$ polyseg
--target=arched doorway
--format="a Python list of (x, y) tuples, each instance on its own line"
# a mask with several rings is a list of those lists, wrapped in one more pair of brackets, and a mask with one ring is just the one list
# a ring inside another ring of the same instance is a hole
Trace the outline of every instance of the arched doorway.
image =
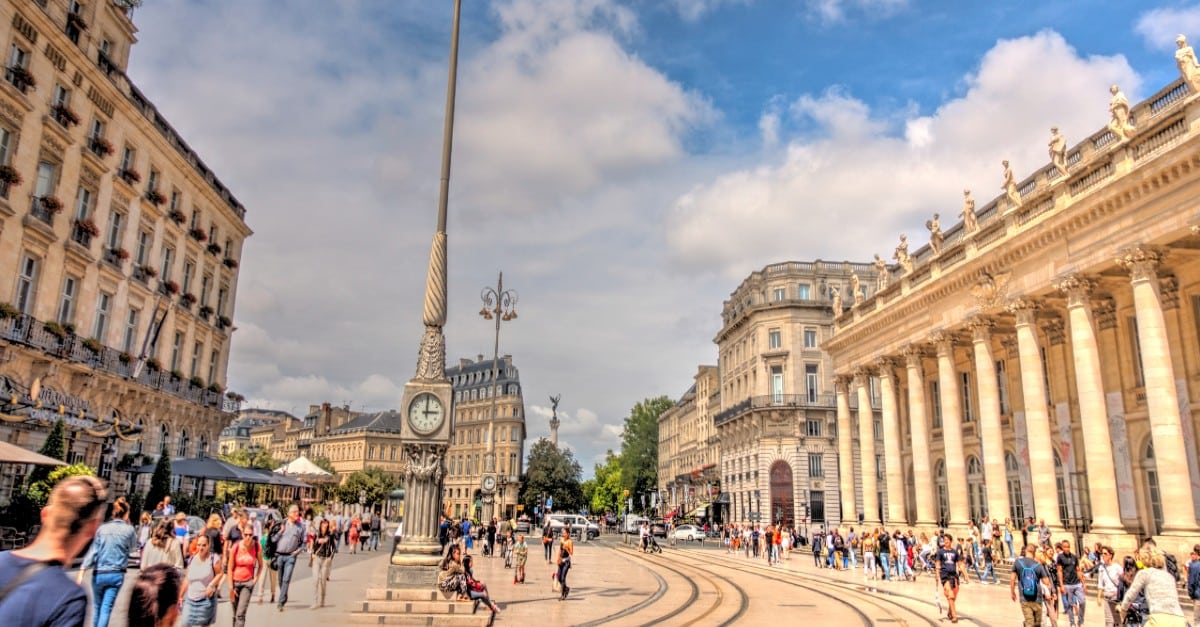
[(977, 456), (972, 455), (967, 458), (967, 481), (969, 508), (969, 517), (978, 523), (987, 518), (985, 486), (982, 464)]
[(790, 465), (781, 460), (771, 465), (770, 473), (771, 515), (770, 524), (781, 524), (785, 526), (794, 526), (794, 497), (793, 474)]
[(1150, 536), (1161, 533), (1163, 522), (1161, 495), (1153, 442), (1151, 438), (1147, 438), (1147, 442), (1144, 449), (1143, 462), (1142, 466), (1145, 474), (1147, 504), (1150, 510), (1151, 520)]
[(937, 497), (938, 515), (938, 522), (940, 527), (946, 527), (949, 522), (948, 486), (946, 468), (944, 460), (939, 460), (935, 467), (935, 477)]

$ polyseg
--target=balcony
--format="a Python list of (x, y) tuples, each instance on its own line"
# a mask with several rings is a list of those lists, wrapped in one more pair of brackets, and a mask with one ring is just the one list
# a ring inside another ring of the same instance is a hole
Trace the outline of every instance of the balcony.
[(85, 219), (83, 220), (74, 222), (70, 240), (86, 248), (90, 248), (93, 238), (98, 235), (98, 229), (91, 220)]
[(101, 70), (109, 77), (112, 78), (114, 73), (118, 73), (118, 69), (115, 63), (102, 51), (97, 51), (97, 64)]
[(132, 376), (137, 360), (128, 354), (103, 345), (98, 351), (84, 346), (84, 340), (67, 330), (48, 325), (30, 316), (22, 314), (12, 318), (0, 319), (0, 339), (36, 350), (55, 358), (86, 365), (94, 370), (126, 379), (202, 406), (228, 412), (223, 394), (201, 387), (195, 387), (187, 379), (177, 379), (167, 372), (153, 370), (148, 367), (142, 368), (137, 377)]
[(748, 411), (758, 409), (786, 409), (819, 408), (825, 409), (835, 407), (835, 395), (831, 393), (823, 394), (779, 395), (756, 396), (746, 399), (735, 405), (717, 414), (714, 418), (714, 425), (718, 426), (725, 423)]
[(10, 66), (6, 69), (5, 78), (15, 88), (23, 94), (30, 88), (36, 87), (36, 81), (27, 69), (21, 66)]
[(53, 227), (54, 218), (55, 214), (61, 210), (61, 202), (54, 198), (50, 197), (34, 197), (31, 208), (31, 215), (46, 223), (46, 224)]
[(102, 257), (103, 261), (116, 268), (119, 270), (123, 269), (123, 262), (129, 258), (129, 253), (123, 249), (117, 248), (106, 248)]
[(146, 266), (139, 265), (135, 267), (131, 275), (133, 279), (147, 286), (151, 277), (150, 273), (146, 271)]

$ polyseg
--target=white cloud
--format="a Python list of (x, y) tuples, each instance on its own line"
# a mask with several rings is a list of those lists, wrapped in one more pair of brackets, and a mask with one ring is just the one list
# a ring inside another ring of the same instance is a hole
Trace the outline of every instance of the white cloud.
[(1134, 30), (1144, 38), (1147, 47), (1157, 50), (1175, 50), (1175, 39), (1179, 33), (1195, 39), (1200, 38), (1200, 6), (1184, 7), (1157, 8), (1143, 13), (1138, 19)]
[(754, 0), (671, 0), (682, 17), (688, 21), (697, 21), (706, 14), (714, 11), (723, 5), (744, 4), (749, 4)]
[(966, 77), (964, 93), (949, 100), (930, 115), (893, 120), (888, 112), (871, 111), (863, 101), (837, 88), (798, 98), (791, 108), (792, 133), (781, 156), (729, 172), (680, 196), (664, 229), (673, 259), (687, 269), (720, 268), (732, 281), (767, 263), (800, 257), (870, 260), (872, 252), (890, 253), (902, 231), (918, 246), (924, 243), (920, 226), (929, 214), (958, 215), (962, 188), (972, 188), (981, 207), (999, 192), (1002, 159), (1010, 159), (1021, 178), (1047, 162), (1046, 145), (1050, 127), (1057, 125), (1072, 143), (1101, 128), (1107, 120), (1108, 84), (1119, 83), (1132, 98), (1140, 92), (1140, 80), (1122, 57), (1080, 57), (1057, 33), (1043, 32), (1036, 35), (998, 42), (983, 58), (976, 73)]
[(887, 16), (908, 6), (910, 0), (805, 0), (806, 9), (822, 21), (828, 23), (843, 21), (847, 18), (847, 14), (852, 12), (868, 17), (876, 17)]

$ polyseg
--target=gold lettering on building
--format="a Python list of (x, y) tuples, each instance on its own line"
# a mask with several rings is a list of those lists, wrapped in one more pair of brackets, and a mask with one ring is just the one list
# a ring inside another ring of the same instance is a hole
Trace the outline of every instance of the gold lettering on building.
[(18, 13), (14, 14), (13, 23), (14, 28), (23, 36), (33, 44), (37, 43), (38, 34), (34, 26), (30, 23)]
[(88, 94), (88, 98), (102, 111), (110, 118), (114, 115), (115, 109), (114, 104), (100, 94), (98, 89), (93, 85), (89, 87)]
[(66, 58), (62, 53), (49, 42), (47, 42), (44, 52), (46, 56), (57, 69), (65, 72), (66, 68)]

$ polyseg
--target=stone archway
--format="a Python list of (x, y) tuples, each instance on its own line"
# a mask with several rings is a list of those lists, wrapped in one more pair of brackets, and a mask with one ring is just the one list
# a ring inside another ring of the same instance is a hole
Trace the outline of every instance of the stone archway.
[(794, 486), (792, 469), (787, 462), (780, 460), (772, 464), (770, 468), (770, 482), (771, 508), (769, 521), (764, 521), (773, 524), (780, 524), (786, 527), (795, 525), (794, 510)]

